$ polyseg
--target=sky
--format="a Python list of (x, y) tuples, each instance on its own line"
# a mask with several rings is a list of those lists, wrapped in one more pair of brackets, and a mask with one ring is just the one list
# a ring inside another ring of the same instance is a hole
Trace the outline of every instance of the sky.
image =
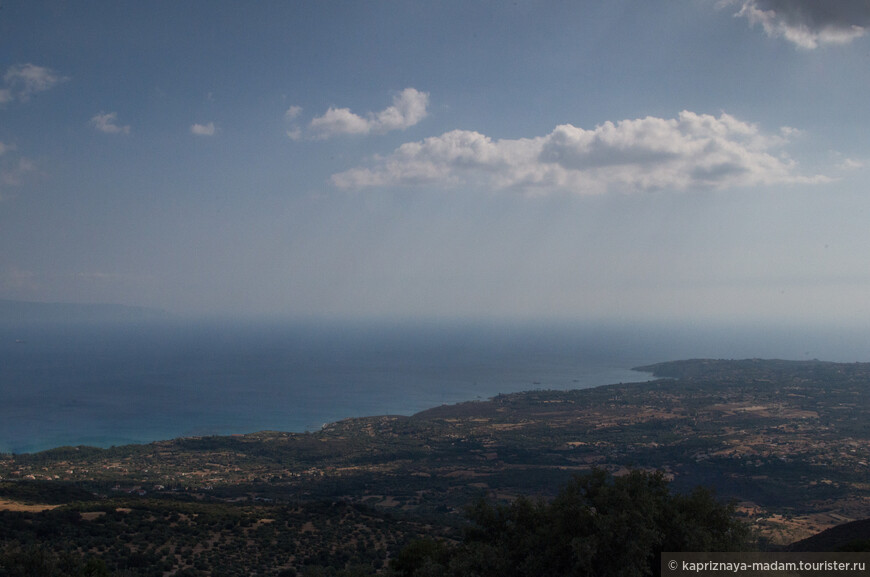
[(801, 0), (413, 1), (176, 2), (4, 0), (0, 6), (0, 299), (54, 302), (111, 303), (159, 308), (181, 315), (360, 318), (470, 318), (865, 323), (870, 321), (870, 97), (870, 2)]

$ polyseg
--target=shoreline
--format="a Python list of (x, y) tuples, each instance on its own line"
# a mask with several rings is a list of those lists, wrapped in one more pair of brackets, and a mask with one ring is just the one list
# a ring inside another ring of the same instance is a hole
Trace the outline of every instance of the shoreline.
[[(542, 391), (563, 391), (583, 390), (624, 384), (649, 382), (656, 378), (651, 372), (638, 370), (642, 367), (620, 370), (638, 374), (638, 380), (628, 380), (564, 389), (538, 388), (528, 388), (494, 395), (486, 398), (465, 399), (426, 407), (412, 412), (354, 415), (323, 422), (317, 429), (289, 430), (266, 428), (248, 431), (188, 433), (139, 441), (118, 439), (95, 443), (86, 442), (44, 445), (37, 442), (29, 444), (39, 447), (31, 450), (11, 450), (0, 449), (0, 455), (33, 455), (57, 450), (82, 448), (91, 449), (107, 449), (131, 446), (140, 446), (186, 439), (198, 439), (214, 437), (242, 437), (267, 432), (274, 432), (297, 435), (316, 434), (336, 424), (361, 419), (373, 419), (387, 417), (399, 417), (410, 418), (418, 414), (443, 407), (455, 406), (467, 403), (488, 402), (504, 394), (519, 394)], [(650, 378), (642, 378), (644, 374)]]

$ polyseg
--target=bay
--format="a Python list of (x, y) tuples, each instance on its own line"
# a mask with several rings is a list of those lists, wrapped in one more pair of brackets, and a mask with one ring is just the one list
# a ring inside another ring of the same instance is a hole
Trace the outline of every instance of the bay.
[(568, 389), (649, 380), (651, 375), (630, 370), (632, 366), (695, 356), (762, 356), (764, 352), (781, 352), (780, 357), (804, 358), (815, 341), (798, 338), (792, 330), (777, 337), (744, 331), (622, 325), (506, 323), (270, 322), (160, 322), (142, 323), (88, 323), (0, 325), (0, 452), (32, 452), (65, 445), (108, 446), (190, 436), (240, 434), (262, 430), (313, 431), (330, 422), (352, 417), (391, 414), (410, 415), (433, 406), (489, 398), (498, 394), (534, 389)]

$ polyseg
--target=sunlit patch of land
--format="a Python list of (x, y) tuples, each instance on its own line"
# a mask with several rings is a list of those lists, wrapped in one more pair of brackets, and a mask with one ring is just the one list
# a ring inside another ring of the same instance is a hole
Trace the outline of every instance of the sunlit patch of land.
[(26, 503), (10, 500), (0, 498), (0, 511), (39, 512), (50, 510), (58, 507), (61, 505), (36, 504), (30, 503)]

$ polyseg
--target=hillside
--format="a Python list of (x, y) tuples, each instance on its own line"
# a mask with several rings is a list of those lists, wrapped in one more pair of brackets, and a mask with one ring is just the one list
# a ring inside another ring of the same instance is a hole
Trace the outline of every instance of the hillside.
[[(7, 496), (7, 501), (39, 503), (39, 491), (68, 482), (81, 489), (112, 498), (193, 500), (202, 503), (258, 504), (339, 502), (451, 526), (465, 505), (482, 493), (503, 501), (520, 494), (550, 496), (573, 475), (597, 467), (619, 474), (629, 468), (662, 469), (681, 491), (699, 485), (713, 486), (720, 498), (738, 500), (740, 513), (774, 543), (787, 544), (848, 521), (870, 517), (870, 364), (756, 360), (693, 360), (658, 364), (639, 368), (654, 373), (660, 380), (571, 391), (536, 391), (498, 396), (492, 400), (437, 407), (409, 417), (383, 416), (340, 421), (313, 433), (261, 432), (243, 436), (190, 438), (106, 449), (70, 447), (34, 454), (0, 456), (0, 476), (19, 494)], [(28, 497), (20, 491), (36, 480), (50, 481)]]

